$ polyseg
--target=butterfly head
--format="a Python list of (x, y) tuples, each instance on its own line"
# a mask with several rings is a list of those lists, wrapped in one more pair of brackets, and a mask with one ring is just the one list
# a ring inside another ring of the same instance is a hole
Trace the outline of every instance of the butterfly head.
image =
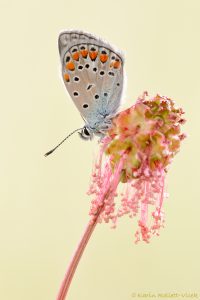
[(91, 140), (93, 138), (94, 134), (92, 130), (86, 125), (82, 128), (82, 129), (80, 133), (79, 134), (82, 139), (87, 140)]

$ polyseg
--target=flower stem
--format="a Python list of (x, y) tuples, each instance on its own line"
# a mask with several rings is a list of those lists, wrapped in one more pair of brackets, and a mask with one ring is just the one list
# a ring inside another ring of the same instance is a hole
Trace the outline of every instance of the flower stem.
[(94, 230), (98, 220), (98, 218), (103, 208), (103, 204), (99, 209), (96, 214), (96, 218), (91, 222), (90, 220), (83, 234), (75, 251), (70, 262), (63, 280), (58, 294), (56, 300), (63, 300), (65, 299), (71, 283), (72, 279), (77, 267), (81, 257), (88, 242)]
[(81, 257), (92, 234), (98, 221), (99, 217), (105, 206), (105, 200), (116, 191), (117, 186), (119, 182), (124, 159), (125, 159), (125, 156), (122, 156), (114, 174), (112, 176), (112, 174), (111, 170), (106, 168), (105, 171), (104, 178), (105, 176), (108, 180), (107, 184), (104, 186), (105, 190), (102, 194), (100, 193), (99, 197), (100, 201), (95, 212), (92, 217), (92, 220), (90, 220), (85, 230), (73, 255), (68, 267), (62, 283), (58, 294), (56, 300), (65, 300), (68, 291), (74, 274), (75, 272)]

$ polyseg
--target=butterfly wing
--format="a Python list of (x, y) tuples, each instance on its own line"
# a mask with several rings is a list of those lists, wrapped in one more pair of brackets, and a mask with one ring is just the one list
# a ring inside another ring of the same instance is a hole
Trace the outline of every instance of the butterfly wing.
[(103, 127), (105, 120), (108, 116), (113, 117), (116, 113), (120, 105), (123, 88), (123, 82), (124, 78), (123, 73), (123, 66), (124, 62), (122, 53), (103, 40), (92, 35), (81, 31), (65, 31), (60, 34), (58, 40), (59, 50), (62, 67), (62, 76), (68, 92), (85, 121), (91, 128), (97, 131)]

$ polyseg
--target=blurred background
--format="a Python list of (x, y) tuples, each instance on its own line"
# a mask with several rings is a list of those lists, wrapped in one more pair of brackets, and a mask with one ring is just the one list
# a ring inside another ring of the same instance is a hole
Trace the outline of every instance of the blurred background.
[(200, 229), (199, 155), (200, 83), (199, 79), (200, 61), (200, 21), (199, 17), (200, 1), (190, 0), (137, 0), (109, 1), (105, 0), (71, 1), (64, 0), (50, 1), (0, 0), (0, 22), (1, 52), (0, 59), (1, 93), (1, 121), (0, 214), (0, 299), (9, 300), (54, 300), (69, 261), (89, 218), (88, 213), (91, 200), (86, 194), (90, 180), (92, 165), (97, 145), (96, 141), (84, 142), (75, 134), (47, 159), (43, 155), (69, 133), (83, 124), (82, 119), (65, 90), (60, 78), (60, 64), (57, 46), (58, 33), (64, 29), (82, 29), (93, 33), (104, 38), (124, 51), (126, 59), (127, 86), (124, 108), (133, 104), (145, 89), (152, 96), (158, 93), (172, 97), (186, 112), (187, 124), (183, 127), (188, 136), (170, 168), (167, 178), (167, 189), (170, 195), (164, 204), (166, 215), (166, 227), (161, 230), (160, 237), (153, 237), (150, 244), (141, 243), (137, 245), (133, 244), (136, 221), (125, 217), (120, 220), (116, 230), (110, 229), (109, 225), (98, 225), (82, 258), (72, 283), (68, 297), (69, 300), (85, 299), (90, 300), (132, 300), (135, 293), (199, 293), (200, 299), (199, 273)]

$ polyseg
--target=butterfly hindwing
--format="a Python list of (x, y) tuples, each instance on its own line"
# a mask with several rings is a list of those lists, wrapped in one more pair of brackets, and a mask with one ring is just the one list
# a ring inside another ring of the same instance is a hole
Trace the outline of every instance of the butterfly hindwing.
[(66, 87), (69, 93), (80, 113), (90, 127), (95, 129), (103, 124), (105, 117), (115, 115), (119, 107), (123, 88), (123, 59), (122, 54), (113, 47), (104, 41), (90, 34), (79, 31), (65, 31), (59, 35), (59, 49), (62, 67), (62, 76)]

